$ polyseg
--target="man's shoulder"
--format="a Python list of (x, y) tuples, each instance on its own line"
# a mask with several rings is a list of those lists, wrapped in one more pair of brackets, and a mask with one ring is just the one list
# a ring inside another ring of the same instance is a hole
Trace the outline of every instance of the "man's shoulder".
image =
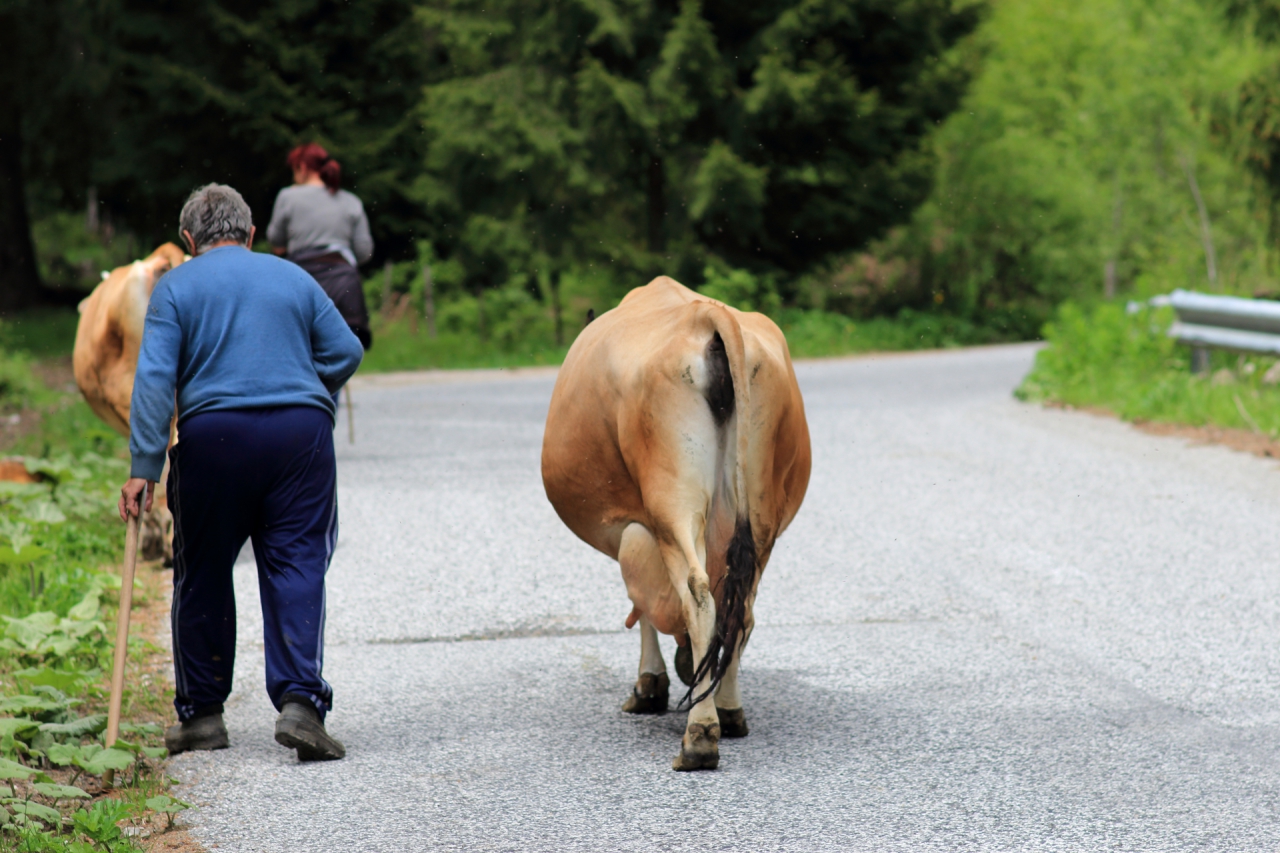
[(306, 282), (311, 280), (310, 276), (294, 263), (269, 253), (251, 251), (241, 247), (227, 246), (200, 255), (176, 267), (163, 277), (162, 281), (167, 287), (181, 286), (185, 282), (209, 281), (250, 276), (256, 280), (291, 281)]

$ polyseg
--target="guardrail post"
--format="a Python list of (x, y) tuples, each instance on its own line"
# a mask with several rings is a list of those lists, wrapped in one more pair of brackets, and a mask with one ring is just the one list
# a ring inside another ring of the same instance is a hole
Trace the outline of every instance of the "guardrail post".
[(1196, 346), (1191, 347), (1191, 372), (1195, 374), (1207, 372), (1210, 365), (1210, 355), (1208, 347)]

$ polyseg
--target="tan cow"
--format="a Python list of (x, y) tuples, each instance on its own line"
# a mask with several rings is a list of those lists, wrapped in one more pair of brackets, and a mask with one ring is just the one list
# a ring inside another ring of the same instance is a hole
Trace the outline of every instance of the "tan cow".
[(748, 734), (737, 678), (739, 656), (752, 630), (755, 591), (776, 540), (797, 513), (807, 487), (812, 459), (802, 400), (783, 333), (766, 316), (737, 310), (701, 296), (669, 278), (660, 276), (588, 325), (570, 349), (554, 388), (544, 435), (542, 469), (545, 491), (563, 522), (583, 540), (619, 563), (633, 609), (626, 625), (641, 624), (640, 674), (623, 711), (660, 714), (667, 709), (669, 683), (656, 632), (677, 638), (676, 668), (688, 685), (691, 706), (680, 751), (672, 765), (678, 770), (713, 769), (718, 765), (718, 739)]
[(148, 258), (118, 268), (111, 272), (79, 306), (80, 316), (73, 356), (73, 366), (76, 382), (86, 401), (96, 414), (120, 434), (128, 437), (131, 395), (147, 308), (152, 291), (163, 274), (184, 261), (183, 251), (171, 243), (166, 243), (155, 250)]
[[(80, 316), (73, 355), (73, 371), (78, 386), (90, 408), (110, 426), (124, 436), (129, 437), (129, 416), (134, 378), (149, 299), (161, 275), (185, 261), (183, 250), (171, 243), (166, 243), (155, 250), (148, 258), (118, 268), (111, 272), (79, 306)], [(172, 559), (168, 532), (172, 524), (167, 510), (157, 503), (157, 512), (144, 516), (143, 557)]]

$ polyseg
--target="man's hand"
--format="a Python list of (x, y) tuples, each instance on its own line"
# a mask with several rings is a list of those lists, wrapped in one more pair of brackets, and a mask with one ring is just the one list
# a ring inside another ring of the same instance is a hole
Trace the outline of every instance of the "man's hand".
[(144, 511), (149, 511), (152, 505), (156, 481), (151, 481), (141, 478), (130, 478), (121, 489), (121, 497), (119, 503), (120, 516), (123, 521), (127, 521), (129, 516), (139, 516), (139, 507), (140, 501), (145, 492), (145, 502)]

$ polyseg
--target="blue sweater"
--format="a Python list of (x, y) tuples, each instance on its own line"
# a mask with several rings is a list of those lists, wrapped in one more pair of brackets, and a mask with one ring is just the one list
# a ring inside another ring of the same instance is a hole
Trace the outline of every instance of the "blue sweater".
[(162, 472), (176, 396), (179, 423), (193, 415), (208, 411), (289, 406), (312, 406), (336, 414), (331, 392), (338, 390), (359, 366), (364, 352), (360, 343), (314, 279), (294, 263), (234, 245), (212, 249), (173, 269), (159, 281), (150, 297), (132, 395), (130, 419), (131, 431), (132, 476), (158, 480)]

